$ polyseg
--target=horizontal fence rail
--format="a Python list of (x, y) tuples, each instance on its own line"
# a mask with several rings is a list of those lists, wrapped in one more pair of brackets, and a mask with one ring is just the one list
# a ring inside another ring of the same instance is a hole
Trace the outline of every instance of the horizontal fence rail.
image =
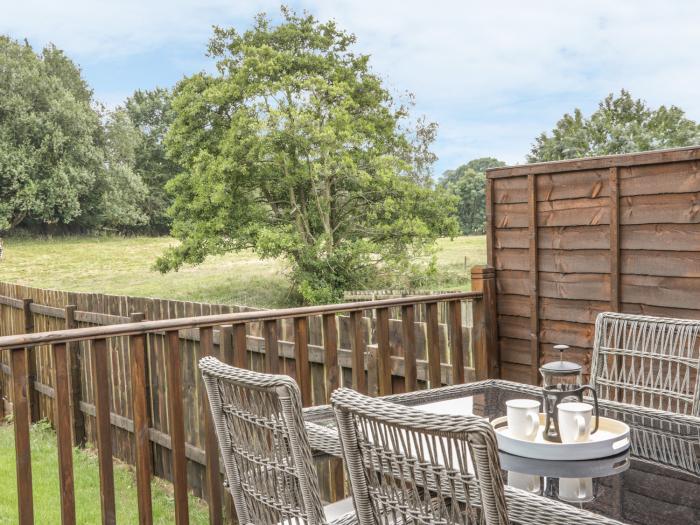
[[(493, 377), (497, 370), (495, 351), (495, 294), (493, 270), (484, 266), (472, 269), (473, 291), (320, 306), (201, 315), (203, 308), (193, 309), (196, 315), (146, 321), (141, 311), (118, 315), (78, 310), (76, 305), (56, 306), (38, 304), (29, 299), (0, 295), (2, 334), (11, 327), (16, 334), (0, 336), (0, 411), (10, 410), (14, 417), (19, 518), (22, 524), (34, 523), (29, 430), (31, 422), (47, 416), (53, 423), (57, 433), (62, 523), (76, 523), (71, 447), (91, 442), (96, 445), (100, 478), (100, 501), (103, 523), (116, 523), (113, 456), (135, 465), (139, 523), (153, 523), (150, 480), (156, 474), (172, 481), (176, 524), (188, 524), (188, 490), (205, 497), (208, 503), (210, 523), (220, 523), (233, 518), (232, 504), (224, 489), (216, 437), (197, 368), (197, 359), (210, 354), (232, 365), (265, 372), (290, 374), (299, 384), (304, 405), (326, 404), (333, 389), (344, 385), (375, 396)], [(317, 466), (324, 499), (332, 501), (346, 496), (342, 465), (336, 459), (318, 458)], [(38, 331), (34, 328), (58, 325), (65, 329)]]

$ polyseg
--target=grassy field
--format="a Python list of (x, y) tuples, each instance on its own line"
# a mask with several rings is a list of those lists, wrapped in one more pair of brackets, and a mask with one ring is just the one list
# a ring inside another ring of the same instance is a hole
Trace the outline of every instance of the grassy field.
[[(185, 267), (178, 272), (162, 275), (151, 268), (157, 256), (176, 241), (166, 237), (87, 237), (44, 239), (9, 238), (5, 240), (5, 257), (0, 262), (0, 280), (44, 288), (164, 298), (263, 307), (290, 306), (289, 285), (284, 273), (286, 266), (280, 261), (261, 261), (250, 253), (231, 254), (209, 258), (202, 265)], [(468, 267), (485, 262), (485, 236), (439, 239), (437, 246), (439, 275), (431, 287), (441, 289), (467, 289), (469, 284)]]
[[(43, 422), (32, 426), (31, 433), (32, 468), (35, 522), (42, 524), (60, 523), (60, 505), (56, 443), (56, 436), (47, 423)], [(77, 450), (73, 453), (77, 523), (92, 524), (101, 522), (99, 488), (99, 475), (96, 457), (88, 450)], [(17, 495), (15, 477), (15, 456), (13, 426), (0, 423), (0, 477), (2, 488), (0, 492), (0, 525), (18, 523), (17, 508)], [(138, 516), (134, 471), (125, 465), (117, 464), (114, 471), (117, 523), (138, 523)], [(165, 524), (174, 523), (174, 504), (169, 485), (155, 478), (152, 486), (153, 512), (154, 523)], [(208, 522), (207, 508), (199, 499), (190, 496), (190, 524), (204, 524)]]

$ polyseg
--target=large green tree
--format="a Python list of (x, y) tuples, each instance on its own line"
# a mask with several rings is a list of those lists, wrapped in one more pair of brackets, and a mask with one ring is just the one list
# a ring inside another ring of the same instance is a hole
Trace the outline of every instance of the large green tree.
[(295, 288), (306, 302), (326, 302), (339, 298), (343, 290), (366, 286), (395, 271), (406, 272), (439, 235), (454, 234), (457, 222), (452, 218), (453, 200), (443, 191), (433, 188), (423, 172), (433, 158), (427, 145), (434, 135), (434, 127), (417, 122), (408, 132), (408, 106), (396, 104), (377, 75), (369, 70), (369, 57), (352, 51), (355, 37), (339, 29), (333, 22), (322, 23), (309, 15), (299, 16), (284, 8), (281, 23), (275, 25), (264, 15), (257, 16), (253, 28), (241, 34), (232, 29), (216, 28), (208, 50), (216, 61), (217, 75), (200, 73), (178, 83), (173, 103), (176, 116), (165, 141), (170, 157), (185, 170), (168, 184), (175, 200), (172, 207), (173, 233), (182, 243), (161, 257), (157, 266), (164, 271), (177, 268), (184, 262), (200, 263), (207, 255), (251, 248), (261, 257), (285, 257), (289, 263)]
[(565, 114), (550, 134), (542, 133), (536, 140), (528, 157), (529, 162), (548, 161), (686, 146), (700, 144), (700, 125), (685, 117), (684, 111), (675, 106), (652, 109), (642, 100), (633, 98), (629, 92), (622, 90), (619, 96), (609, 95), (600, 103), (598, 109), (588, 118), (584, 117), (580, 109), (575, 109), (573, 114)]
[(0, 233), (8, 231), (23, 222), (45, 225), (73, 222), (97, 205), (99, 199), (93, 194), (103, 162), (100, 117), (92, 104), (92, 94), (76, 66), (59, 50), (52, 46), (46, 47), (39, 55), (26, 43), (21, 43), (0, 35)]
[(439, 184), (458, 198), (457, 214), (462, 232), (467, 235), (478, 234), (483, 234), (485, 230), (485, 202), (486, 178), (485, 171), (490, 168), (504, 166), (504, 162), (492, 157), (476, 158), (453, 170), (448, 170), (444, 172), (440, 180)]
[(181, 171), (176, 163), (166, 156), (164, 141), (165, 136), (174, 116), (171, 106), (172, 94), (169, 89), (157, 88), (151, 90), (138, 90), (126, 100), (124, 108), (131, 122), (138, 131), (140, 138), (134, 149), (134, 171), (149, 189), (142, 209), (148, 215), (148, 228), (155, 233), (168, 233), (170, 225), (170, 219), (166, 212), (172, 201), (165, 189), (166, 183)]

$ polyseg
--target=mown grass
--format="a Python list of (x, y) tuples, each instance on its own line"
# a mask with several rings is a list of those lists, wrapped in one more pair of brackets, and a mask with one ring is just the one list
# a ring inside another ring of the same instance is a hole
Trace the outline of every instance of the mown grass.
[[(202, 265), (185, 267), (179, 271), (163, 275), (153, 270), (154, 261), (164, 250), (177, 241), (167, 237), (84, 237), (59, 237), (47, 239), (27, 238), (9, 238), (5, 240), (5, 257), (0, 262), (0, 280), (44, 288), (117, 294), (264, 307), (282, 307), (291, 305), (290, 288), (283, 261), (260, 260), (249, 252), (210, 257)], [(445, 289), (469, 289), (469, 268), (477, 264), (483, 264), (486, 258), (484, 236), (439, 239), (437, 245), (438, 273), (424, 288)]]
[[(31, 445), (34, 512), (35, 523), (44, 524), (60, 523), (60, 505), (56, 435), (45, 421), (32, 426), (30, 434)], [(79, 450), (74, 448), (73, 459), (75, 482), (75, 500), (77, 524), (93, 524), (101, 522), (99, 487), (99, 474), (96, 456), (89, 449)], [(0, 510), (0, 525), (18, 524), (17, 493), (15, 467), (14, 433), (12, 425), (0, 423)], [(133, 469), (118, 462), (114, 470), (117, 523), (138, 523), (135, 476)], [(174, 504), (170, 485), (155, 478), (152, 484), (153, 515), (155, 524), (174, 524)], [(208, 522), (207, 506), (197, 498), (190, 496), (190, 524), (204, 524)]]

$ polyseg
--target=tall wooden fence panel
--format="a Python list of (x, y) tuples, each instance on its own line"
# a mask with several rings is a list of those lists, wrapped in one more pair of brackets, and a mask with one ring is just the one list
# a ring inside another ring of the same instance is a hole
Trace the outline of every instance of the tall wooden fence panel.
[(572, 348), (571, 358), (590, 366), (595, 316), (603, 310), (671, 317), (700, 318), (700, 147), (499, 168), (488, 171), (487, 198), (488, 264), (496, 267), (499, 344), (501, 376), (505, 379), (534, 383), (538, 381), (538, 364), (553, 358), (555, 344), (569, 344)]

